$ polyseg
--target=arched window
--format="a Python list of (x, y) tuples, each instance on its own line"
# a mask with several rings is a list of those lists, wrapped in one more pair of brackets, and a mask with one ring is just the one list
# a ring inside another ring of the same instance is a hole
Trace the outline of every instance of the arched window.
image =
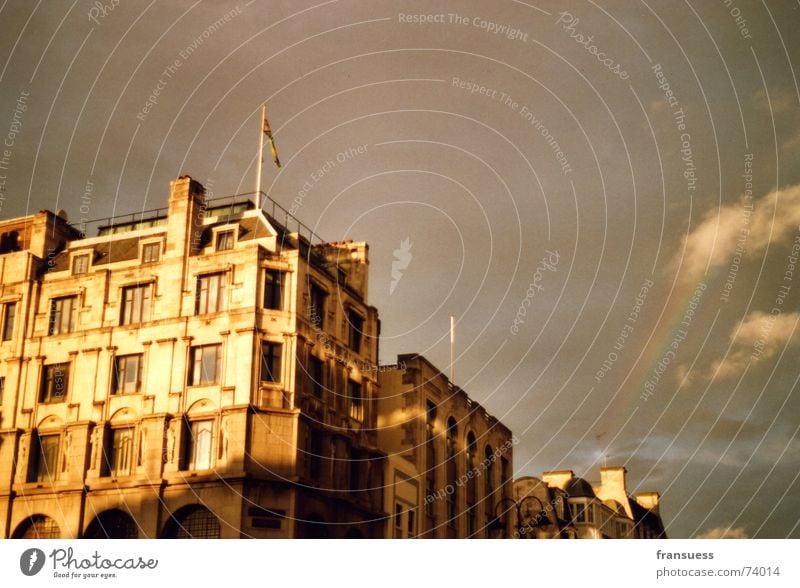
[(213, 539), (220, 538), (220, 525), (216, 516), (203, 505), (191, 505), (182, 508), (173, 514), (167, 523), (163, 534), (164, 538), (185, 539)]
[(494, 512), (494, 488), (495, 484), (494, 467), (494, 451), (490, 445), (486, 445), (484, 453), (483, 473), (484, 477), (484, 501), (487, 523), (487, 525)]
[(428, 526), (429, 530), (435, 528), (435, 506), (433, 498), (436, 492), (436, 469), (438, 465), (436, 457), (435, 436), (436, 406), (432, 402), (428, 402), (426, 413), (426, 458), (425, 469), (426, 491), (426, 513), (429, 519)]
[(96, 516), (88, 527), (84, 534), (84, 538), (89, 539), (134, 539), (138, 537), (138, 528), (136, 523), (128, 513), (118, 509), (112, 509), (103, 512)]
[(458, 495), (457, 464), (457, 425), (454, 417), (449, 417), (447, 425), (447, 485), (446, 489), (447, 499), (447, 511), (448, 525), (452, 528), (456, 528), (457, 524), (456, 518), (457, 514), (456, 508)]
[(61, 538), (61, 532), (59, 526), (52, 518), (44, 515), (33, 515), (20, 523), (13, 535), (13, 538), (28, 539), (56, 539)]
[(467, 459), (466, 463), (467, 489), (467, 520), (468, 524), (467, 535), (472, 537), (477, 531), (477, 473), (476, 469), (477, 465), (477, 452), (476, 439), (474, 433), (470, 431), (467, 436), (466, 441), (466, 453)]

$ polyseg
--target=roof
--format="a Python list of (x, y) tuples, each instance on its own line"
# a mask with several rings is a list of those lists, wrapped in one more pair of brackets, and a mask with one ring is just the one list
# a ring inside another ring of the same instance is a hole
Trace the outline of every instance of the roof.
[(592, 487), (587, 481), (579, 477), (575, 477), (570, 482), (565, 489), (566, 492), (570, 498), (597, 498)]

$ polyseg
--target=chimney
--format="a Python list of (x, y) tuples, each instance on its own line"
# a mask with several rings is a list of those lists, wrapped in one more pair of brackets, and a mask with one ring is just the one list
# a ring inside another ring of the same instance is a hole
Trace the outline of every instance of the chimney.
[(645, 508), (657, 514), (659, 513), (660, 494), (657, 492), (640, 492), (635, 495), (635, 498), (638, 503)]
[(571, 470), (562, 470), (558, 471), (543, 472), (542, 481), (546, 483), (549, 486), (558, 488), (564, 490), (574, 477), (574, 472)]
[(170, 194), (168, 206), (168, 230), (166, 256), (181, 256), (185, 258), (197, 251), (201, 241), (205, 208), (205, 190), (202, 185), (187, 175), (170, 182)]

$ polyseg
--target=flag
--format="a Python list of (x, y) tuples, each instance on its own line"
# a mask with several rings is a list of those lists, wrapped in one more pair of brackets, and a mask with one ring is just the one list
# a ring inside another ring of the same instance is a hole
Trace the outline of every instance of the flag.
[(263, 122), (263, 131), (269, 141), (272, 156), (275, 163), (278, 168), (281, 168), (281, 164), (278, 155), (277, 151), (270, 126), (265, 114)]

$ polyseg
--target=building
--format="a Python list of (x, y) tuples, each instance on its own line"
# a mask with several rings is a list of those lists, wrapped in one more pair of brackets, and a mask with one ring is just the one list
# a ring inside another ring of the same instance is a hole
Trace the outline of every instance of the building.
[(626, 482), (626, 469), (620, 466), (600, 468), (601, 481), (597, 484), (591, 484), (582, 478), (575, 476), (572, 470), (545, 472), (541, 480), (531, 477), (524, 477), (514, 481), (514, 498), (519, 508), (513, 513), (515, 533), (524, 538), (630, 538), (638, 539), (667, 538), (659, 511), (660, 495), (656, 492), (641, 492), (633, 496), (628, 493)]
[(384, 533), (383, 469), (386, 455), (377, 449), (376, 410), (379, 317), (367, 299), (368, 247), (363, 243), (320, 243), (300, 224), (294, 232), (284, 226), (297, 221), (270, 201), (271, 215), (246, 198), (206, 200), (203, 186), (186, 175), (172, 182), (167, 209), (110, 220), (91, 238), (49, 211), (0, 222), (0, 525), (3, 537), (381, 537)]
[(378, 428), (378, 445), (388, 454), (384, 508), (393, 517), (386, 530), (387, 537), (454, 538), (482, 538), (508, 536), (510, 529), (495, 524), (502, 510), (502, 503), (512, 500), (512, 463), (514, 439), (510, 430), (455, 385), (437, 368), (421, 355), (399, 355), (394, 366), (381, 366), (379, 373)]

